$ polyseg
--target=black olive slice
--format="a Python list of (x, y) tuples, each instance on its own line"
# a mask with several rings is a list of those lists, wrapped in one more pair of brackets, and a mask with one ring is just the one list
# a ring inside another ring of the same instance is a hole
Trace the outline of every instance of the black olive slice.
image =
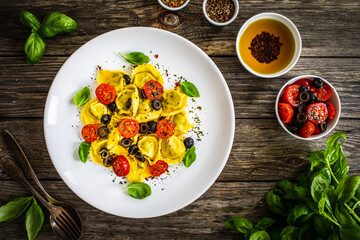
[(158, 110), (162, 108), (162, 104), (160, 100), (156, 99), (153, 101), (152, 102), (152, 107), (156, 110)]
[(106, 167), (110, 167), (112, 164), (112, 159), (110, 158), (106, 158), (108, 159), (103, 159), (103, 165)]
[(316, 97), (315, 93), (311, 92), (309, 92), (310, 96), (310, 101), (311, 103), (318, 102), (319, 102), (319, 100), (317, 96)]
[(103, 138), (107, 137), (109, 133), (109, 129), (105, 126), (103, 126), (99, 128), (97, 134), (98, 132), (98, 135), (102, 138)]
[(154, 121), (150, 121), (149, 123), (148, 121), (149, 130), (150, 132), (155, 133), (156, 133), (157, 123)]
[(140, 123), (140, 124), (139, 128), (140, 126), (139, 132), (142, 134), (146, 134), (148, 132), (149, 128), (148, 124), (146, 123)]
[(126, 85), (129, 85), (130, 83), (130, 79), (129, 75), (124, 74), (123, 77), (125, 80)]
[(115, 101), (109, 104), (108, 105), (109, 110), (113, 112), (116, 110), (116, 105)]
[(108, 150), (106, 148), (102, 148), (99, 152), (102, 159), (105, 159), (110, 158), (110, 154)]
[(143, 155), (139, 152), (138, 153), (137, 152), (135, 156), (137, 160), (141, 162), (145, 162), (145, 159)]
[(307, 109), (307, 105), (303, 103), (303, 104), (300, 105), (298, 109), (299, 112), (303, 112), (306, 113)]
[(106, 124), (108, 124), (110, 122), (111, 118), (112, 117), (108, 114), (104, 114), (106, 115), (103, 115), (101, 119), (101, 123)]
[(132, 103), (132, 98), (129, 98), (126, 103), (126, 108), (129, 109), (131, 107)]
[(299, 91), (300, 93), (303, 92), (307, 92), (308, 90), (307, 86), (303, 85), (300, 85)]
[(303, 92), (301, 93), (300, 93), (299, 97), (299, 101), (302, 102), (308, 102), (310, 99), (310, 94), (307, 92)]
[(192, 148), (190, 147), (194, 146), (194, 142), (193, 138), (189, 137), (185, 139), (184, 140), (184, 144), (187, 149)]
[(307, 119), (307, 115), (303, 112), (299, 112), (296, 116), (296, 119), (298, 123), (304, 123)]
[(129, 148), (132, 144), (132, 140), (128, 138), (123, 138), (120, 143), (122, 147), (123, 146), (125, 148)]
[(322, 122), (319, 127), (319, 128), (321, 132), (325, 132), (327, 128), (327, 123), (326, 122)]
[(323, 87), (323, 83), (324, 84), (322, 79), (318, 78), (314, 78), (312, 82), (313, 87), (318, 88), (319, 88)]
[(129, 154), (132, 155), (136, 154), (138, 151), (139, 150), (137, 145), (131, 145), (128, 150)]

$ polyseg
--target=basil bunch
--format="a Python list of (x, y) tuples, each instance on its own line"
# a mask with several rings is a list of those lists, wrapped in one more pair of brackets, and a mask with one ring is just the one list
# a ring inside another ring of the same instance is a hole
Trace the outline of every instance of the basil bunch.
[(276, 219), (268, 220), (269, 224), (264, 224), (264, 220), (260, 220), (254, 227), (248, 219), (237, 217), (231, 218), (225, 222), (225, 226), (232, 229), (245, 234), (246, 239), (315, 239), (319, 240), (324, 239), (330, 239), (334, 240), (338, 239), (345, 240), (349, 239), (360, 240), (360, 176), (348, 176), (349, 167), (344, 153), (342, 149), (343, 143), (339, 143), (340, 138), (346, 139), (346, 135), (339, 132), (332, 135), (328, 140), (325, 150), (313, 152), (310, 157), (311, 168), (304, 172), (300, 177), (299, 183), (295, 184), (287, 180), (278, 181), (276, 188), (269, 191), (266, 195), (266, 202), (271, 211), (277, 215)]
[(52, 37), (61, 33), (66, 33), (71, 32), (77, 28), (77, 23), (72, 19), (64, 14), (56, 12), (51, 13), (45, 16), (44, 20), (41, 24), (35, 15), (29, 12), (23, 10), (19, 12), (19, 17), (22, 23), (26, 26), (31, 28), (32, 32), (28, 38), (24, 46), (24, 50), (26, 58), (27, 64), (34, 64), (40, 60), (43, 56), (45, 52), (46, 44), (43, 37)]
[(29, 240), (33, 240), (41, 229), (44, 221), (44, 215), (42, 210), (38, 204), (33, 196), (29, 197), (19, 197), (15, 198), (11, 201), (4, 205), (0, 207), (0, 222), (10, 221), (15, 219), (19, 217), (27, 210), (26, 214), (25, 223), (26, 228), (28, 237)]

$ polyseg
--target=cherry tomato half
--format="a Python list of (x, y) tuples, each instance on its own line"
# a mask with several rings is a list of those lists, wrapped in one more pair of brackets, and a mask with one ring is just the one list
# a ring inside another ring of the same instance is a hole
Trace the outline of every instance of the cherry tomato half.
[(324, 83), (323, 87), (319, 88), (315, 88), (312, 90), (317, 97), (318, 97), (320, 101), (326, 101), (331, 97), (332, 91), (331, 87), (328, 84)]
[(164, 89), (162, 85), (158, 82), (154, 80), (149, 80), (151, 81), (146, 82), (144, 86), (143, 85), (143, 89), (147, 98), (152, 101), (156, 99), (160, 99), (161, 98), (163, 93), (164, 93)]
[(171, 137), (174, 133), (175, 131), (175, 127), (173, 122), (167, 119), (162, 119), (164, 120), (160, 120), (157, 124), (157, 128), (156, 133), (159, 138), (163, 139), (167, 139)]
[(98, 127), (94, 124), (88, 124), (83, 127), (81, 131), (83, 139), (88, 142), (92, 142), (96, 140), (98, 138), (97, 131), (98, 131)]
[(130, 166), (128, 161), (124, 156), (120, 155), (121, 156), (115, 156), (112, 161), (112, 166), (114, 173), (118, 176), (125, 176), (129, 173), (130, 169)]
[(334, 106), (329, 102), (325, 102), (326, 106), (327, 104), (328, 112), (328, 118), (326, 120), (327, 122), (331, 121), (334, 117), (336, 112)]
[(165, 162), (161, 160), (158, 160), (155, 164), (151, 165), (150, 166), (149, 171), (150, 169), (150, 172), (153, 177), (157, 177), (164, 173), (168, 168), (168, 164)]
[(303, 85), (307, 87), (308, 90), (310, 90), (312, 85), (312, 81), (311, 80), (306, 78), (303, 78), (298, 80), (294, 83), (298, 85)]
[(278, 106), (278, 110), (279, 116), (282, 122), (285, 123), (289, 123), (292, 119), (294, 112), (294, 111), (290, 104), (286, 103), (279, 103)]
[(121, 135), (125, 138), (131, 138), (138, 134), (139, 130), (140, 129), (139, 124), (136, 120), (127, 118), (124, 118), (124, 119), (120, 121), (118, 128)]
[(320, 124), (326, 120), (328, 116), (328, 110), (327, 105), (321, 102), (317, 102), (319, 103), (313, 103), (308, 106), (307, 110), (307, 114), (308, 120), (309, 120), (316, 124)]
[(320, 128), (319, 126), (321, 125), (315, 125), (315, 130), (313, 134), (314, 135), (320, 134), (321, 133)]
[(310, 121), (306, 121), (305, 125), (298, 131), (298, 135), (304, 138), (307, 138), (312, 135), (315, 131), (315, 125), (314, 123)]
[(292, 85), (286, 88), (284, 94), (285, 101), (291, 105), (293, 107), (298, 107), (300, 105), (298, 95), (299, 97), (299, 93), (300, 85), (296, 84), (294, 85)]
[(99, 101), (103, 104), (107, 105), (111, 103), (115, 100), (116, 96), (116, 90), (113, 86), (103, 83), (96, 88), (96, 95)]

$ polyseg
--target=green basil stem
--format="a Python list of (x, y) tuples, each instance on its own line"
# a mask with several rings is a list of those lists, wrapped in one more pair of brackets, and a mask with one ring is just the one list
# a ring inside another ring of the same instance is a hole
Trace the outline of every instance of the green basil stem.
[(327, 213), (323, 214), (325, 215), (321, 215), (325, 217), (339, 227), (341, 226), (339, 223), (330, 216), (329, 217)]
[(350, 214), (354, 216), (353, 217), (360, 223), (360, 219), (358, 215), (357, 217), (357, 214), (353, 211), (354, 210), (350, 208), (347, 203), (344, 203), (345, 207), (348, 209)]
[(354, 211), (358, 204), (359, 205), (360, 205), (360, 201), (357, 201), (352, 208), (352, 211)]

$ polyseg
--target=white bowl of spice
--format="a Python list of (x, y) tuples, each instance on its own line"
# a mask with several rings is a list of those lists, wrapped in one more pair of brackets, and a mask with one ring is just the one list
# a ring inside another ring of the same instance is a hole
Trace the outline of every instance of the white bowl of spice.
[(212, 24), (216, 26), (224, 26), (229, 24), (235, 20), (238, 14), (239, 10), (239, 4), (237, 0), (204, 0), (203, 5), (203, 12), (207, 20)]
[(289, 19), (282, 15), (275, 13), (262, 13), (252, 17), (245, 22), (238, 33), (236, 41), (236, 49), (238, 57), (242, 65), (251, 73), (257, 76), (265, 78), (272, 78), (280, 76), (286, 73), (294, 67), (300, 57), (302, 45), (301, 37), (299, 32), (294, 24)]
[(158, 0), (159, 4), (163, 7), (168, 10), (175, 11), (179, 10), (185, 7), (190, 1), (191, 0)]

